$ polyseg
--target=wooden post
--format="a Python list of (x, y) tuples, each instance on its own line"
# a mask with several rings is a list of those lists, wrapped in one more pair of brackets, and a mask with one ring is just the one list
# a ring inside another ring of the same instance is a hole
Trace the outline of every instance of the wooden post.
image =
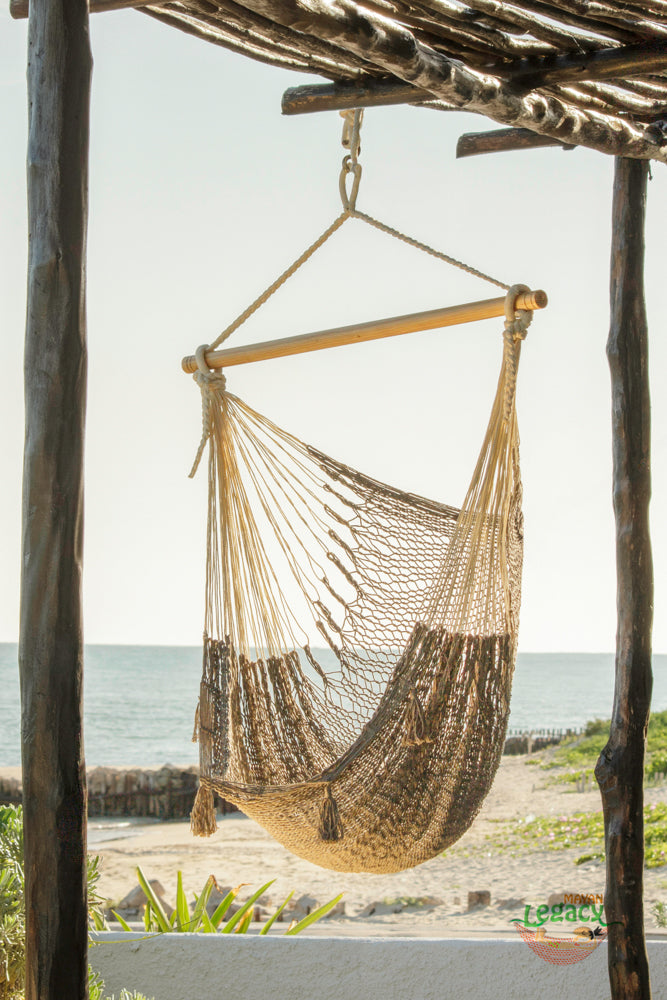
[(617, 590), (617, 641), (614, 702), (609, 740), (598, 760), (595, 773), (602, 793), (605, 827), (607, 880), (605, 911), (609, 929), (608, 961), (612, 1000), (650, 1000), (650, 985), (643, 921), (643, 876), (644, 852), (643, 793), (644, 753), (652, 687), (651, 648), (653, 605), (653, 573), (648, 514), (650, 495), (650, 408), (648, 366), (648, 336), (643, 283), (645, 205), (648, 164), (636, 160), (617, 158), (614, 186), (611, 273), (611, 325), (607, 348), (612, 384), (613, 468), (613, 496), (616, 525)]
[(29, 261), (25, 365), (26, 427), (24, 461), (20, 635), (19, 653), (22, 707), (22, 749), (27, 922), (27, 969), (26, 1000), (83, 1000), (87, 995), (86, 790), (82, 730), (83, 653), (81, 595), (83, 503), (83, 458), (86, 378), (85, 277), (89, 111), (91, 64), (86, 0), (33, 0), (30, 6), (28, 56), (29, 135), (28, 158)]

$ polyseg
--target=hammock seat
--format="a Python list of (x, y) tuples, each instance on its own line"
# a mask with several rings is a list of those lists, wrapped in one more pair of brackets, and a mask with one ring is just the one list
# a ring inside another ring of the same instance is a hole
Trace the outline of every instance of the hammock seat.
[(215, 830), (213, 791), (237, 805), (293, 852), (326, 868), (351, 872), (396, 872), (431, 859), (458, 839), (472, 823), (492, 783), (504, 745), (518, 630), (523, 536), (515, 386), (521, 343), (532, 314), (513, 308), (520, 285), (508, 292), (501, 370), (491, 416), (471, 483), (460, 510), (395, 489), (348, 467), (287, 433), (228, 391), (224, 376), (201, 365), (196, 375), (204, 399), (204, 439), (210, 442), (206, 620), (203, 671), (195, 730), (200, 746), (200, 788), (192, 815), (193, 832), (205, 835)]

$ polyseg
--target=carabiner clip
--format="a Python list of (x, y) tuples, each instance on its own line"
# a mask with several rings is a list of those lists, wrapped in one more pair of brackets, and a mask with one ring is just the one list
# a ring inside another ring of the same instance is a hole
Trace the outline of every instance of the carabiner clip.
[[(362, 172), (362, 168), (360, 163), (354, 161), (350, 155), (343, 157), (342, 168), (339, 179), (339, 187), (342, 203), (345, 211), (350, 212), (354, 212), (356, 208), (356, 203)], [(347, 176), (352, 173), (353, 178), (349, 197), (347, 191)]]

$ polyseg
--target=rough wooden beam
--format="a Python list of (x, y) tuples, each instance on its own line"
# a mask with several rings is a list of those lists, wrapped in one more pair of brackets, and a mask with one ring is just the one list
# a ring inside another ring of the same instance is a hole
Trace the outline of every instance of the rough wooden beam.
[(511, 62), (498, 63), (487, 70), (527, 90), (553, 84), (614, 79), (621, 80), (663, 71), (667, 68), (667, 41), (656, 41), (647, 43), (553, 56), (539, 57)]
[(82, 725), (83, 650), (81, 600), (83, 502), (83, 458), (86, 378), (85, 289), (89, 107), (91, 68), (87, 0), (32, 0), (28, 33), (28, 91), (29, 101), (28, 172), (29, 253), (25, 367), (25, 401), (26, 423), (23, 478), (22, 567), (19, 656), (22, 709), (22, 752), (26, 889), (26, 1000), (84, 1000), (87, 994), (86, 795)]
[(667, 163), (667, 146), (649, 135), (643, 127), (615, 117), (610, 120), (597, 113), (578, 108), (555, 96), (532, 93), (523, 96), (496, 78), (478, 73), (422, 43), (404, 26), (356, 5), (352, 0), (244, 0), (244, 5), (258, 13), (298, 32), (326, 40), (369, 61), (387, 74), (405, 81), (460, 109), (483, 114), (502, 124), (528, 128), (567, 144), (582, 145), (610, 154), (658, 160)]
[(570, 150), (575, 147), (560, 142), (547, 136), (540, 135), (527, 129), (514, 129), (510, 128), (474, 133), (466, 133), (459, 138), (456, 149), (456, 158), (462, 158), (489, 153), (523, 150), (544, 147), (560, 147), (565, 150)]
[(433, 96), (430, 92), (417, 89), (413, 86), (402, 81), (369, 81), (365, 83), (306, 85), (287, 89), (283, 94), (281, 108), (284, 115), (294, 115), (314, 112), (383, 106), (431, 101)]
[[(91, 13), (147, 6), (156, 1), (154, 0), (90, 0), (90, 11)], [(10, 14), (15, 19), (26, 19), (29, 15), (29, 0), (10, 0)]]
[(601, 789), (604, 813), (607, 878), (605, 913), (609, 928), (608, 960), (612, 1000), (650, 1000), (650, 985), (644, 933), (643, 892), (644, 836), (643, 807), (644, 753), (652, 687), (651, 655), (653, 607), (653, 575), (649, 525), (650, 475), (650, 409), (648, 359), (648, 336), (643, 283), (645, 205), (648, 164), (626, 159), (617, 159), (615, 172), (611, 269), (611, 325), (607, 348), (612, 380), (613, 494), (616, 528), (617, 596), (617, 643), (614, 699), (610, 735), (596, 766), (596, 776)]

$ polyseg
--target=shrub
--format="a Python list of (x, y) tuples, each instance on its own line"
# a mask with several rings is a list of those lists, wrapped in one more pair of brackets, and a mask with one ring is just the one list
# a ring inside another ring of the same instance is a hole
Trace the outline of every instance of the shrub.
[[(170, 917), (166, 915), (163, 906), (141, 868), (137, 867), (136, 871), (138, 879), (147, 899), (144, 911), (144, 925), (147, 931), (158, 933), (183, 932), (196, 933), (247, 933), (251, 925), (254, 905), (275, 880), (271, 880), (262, 886), (225, 921), (225, 917), (242, 886), (230, 890), (210, 917), (206, 908), (212, 892), (216, 885), (215, 877), (210, 875), (201, 893), (195, 897), (192, 909), (184, 891), (181, 870), (177, 875), (176, 907)], [(285, 934), (290, 935), (297, 934), (326, 915), (343, 898), (341, 894), (310, 913), (299, 921), (291, 923)], [(292, 896), (292, 891), (262, 927), (259, 935), (266, 935), (276, 920), (280, 917)], [(119, 914), (111, 911), (126, 932), (132, 929)]]

